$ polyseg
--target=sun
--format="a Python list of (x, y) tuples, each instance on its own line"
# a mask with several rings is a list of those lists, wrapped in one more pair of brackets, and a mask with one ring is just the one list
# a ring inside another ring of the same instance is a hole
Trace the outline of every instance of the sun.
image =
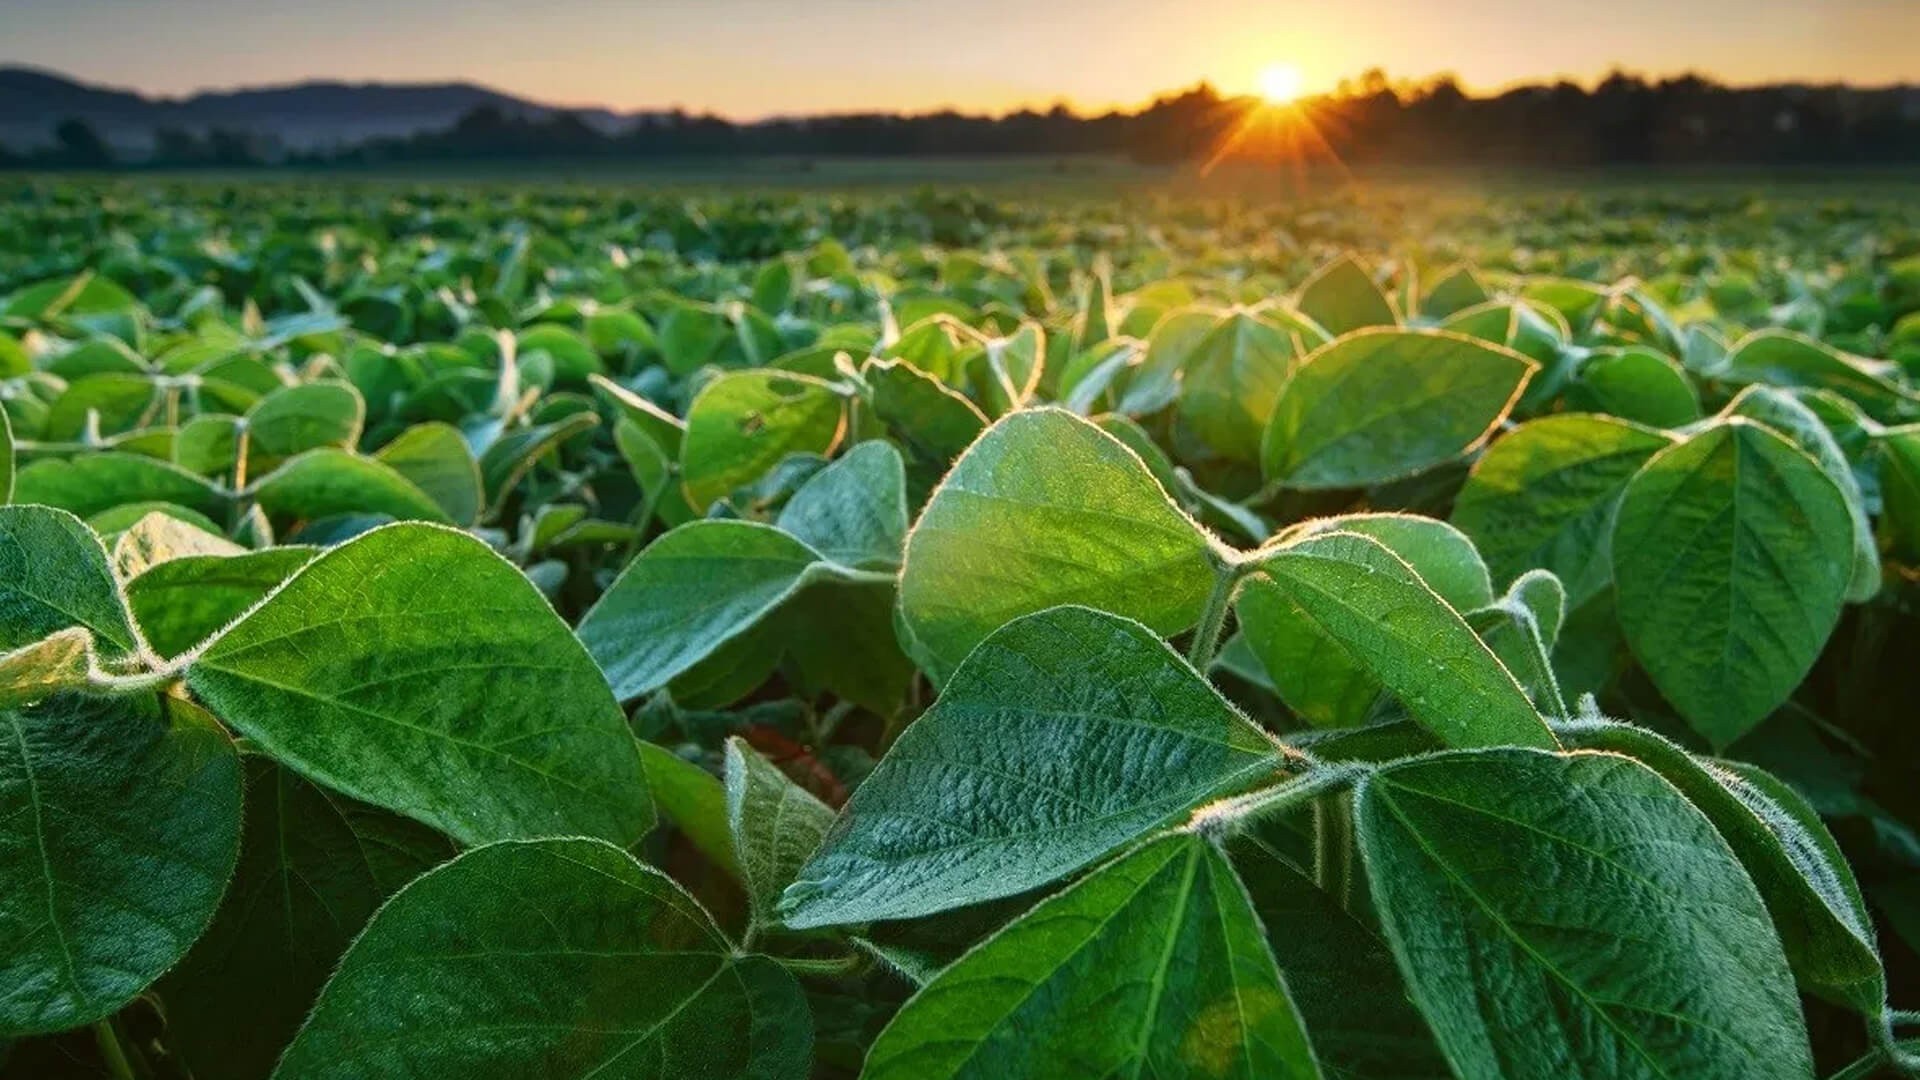
[(1275, 63), (1263, 68), (1258, 75), (1258, 88), (1262, 97), (1272, 104), (1287, 104), (1299, 98), (1304, 88), (1304, 76), (1296, 65), (1288, 63)]

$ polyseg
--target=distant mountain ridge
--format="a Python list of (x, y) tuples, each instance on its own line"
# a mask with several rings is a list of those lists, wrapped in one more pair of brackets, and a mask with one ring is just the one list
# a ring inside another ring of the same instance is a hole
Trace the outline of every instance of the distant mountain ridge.
[(87, 83), (56, 72), (24, 65), (0, 65), (0, 143), (17, 150), (50, 143), (54, 126), (69, 117), (86, 121), (117, 147), (142, 151), (151, 145), (155, 130), (172, 127), (200, 134), (215, 128), (272, 136), (289, 149), (305, 150), (343, 145), (376, 137), (405, 136), (447, 127), (475, 108), (492, 105), (506, 115), (538, 118), (569, 111), (604, 132), (623, 126), (635, 117), (602, 108), (571, 109), (523, 98), (471, 82), (429, 83), (350, 82), (322, 80), (198, 93), (182, 98), (152, 97), (133, 91)]

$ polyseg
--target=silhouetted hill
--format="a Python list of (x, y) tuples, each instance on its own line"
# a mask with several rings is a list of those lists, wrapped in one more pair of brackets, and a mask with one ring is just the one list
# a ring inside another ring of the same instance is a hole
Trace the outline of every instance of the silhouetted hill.
[(595, 129), (611, 130), (626, 121), (622, 115), (606, 109), (566, 110), (468, 82), (413, 84), (319, 81), (201, 93), (185, 98), (148, 97), (140, 93), (89, 84), (52, 72), (24, 66), (0, 66), (0, 144), (24, 148), (51, 142), (54, 125), (68, 117), (86, 121), (114, 146), (136, 151), (148, 149), (159, 129), (176, 129), (202, 135), (213, 129), (269, 134), (290, 149), (314, 149), (380, 138), (396, 138), (448, 127), (477, 108), (493, 108), (513, 118), (542, 119), (570, 110)]

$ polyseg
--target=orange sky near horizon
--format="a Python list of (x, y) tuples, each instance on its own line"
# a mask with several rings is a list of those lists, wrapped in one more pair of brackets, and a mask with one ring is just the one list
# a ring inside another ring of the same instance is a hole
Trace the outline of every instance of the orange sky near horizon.
[(1340, 5), (1273, 0), (965, 0), (703, 0), (619, 4), (601, 0), (551, 0), (532, 6), (507, 0), (334, 0), (326, 5), (290, 0), (11, 0), (0, 6), (0, 62), (30, 63), (98, 82), (165, 94), (316, 78), (405, 81), (472, 80), (549, 103), (639, 109), (679, 106), (741, 118), (856, 110), (920, 111), (944, 107), (995, 112), (1064, 102), (1084, 111), (1134, 105), (1205, 79), (1229, 93), (1255, 92), (1262, 70), (1279, 63), (1297, 67), (1306, 93), (1322, 92), (1372, 66), (1406, 79), (1451, 71), (1476, 92), (1563, 75), (1589, 84), (1615, 65), (1660, 76), (1694, 70), (1734, 84), (1783, 80), (1920, 83), (1920, 0), (1618, 0), (1602, 6), (1568, 0), (1457, 0), (1444, 5), (1406, 0), (1350, 0)]

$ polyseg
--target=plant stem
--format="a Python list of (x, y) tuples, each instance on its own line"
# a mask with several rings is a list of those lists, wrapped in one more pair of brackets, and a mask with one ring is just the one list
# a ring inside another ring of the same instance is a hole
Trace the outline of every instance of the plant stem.
[(118, 1080), (137, 1080), (137, 1076), (118, 1034), (110, 1018), (92, 1025), (98, 1047), (111, 1075)]
[(1542, 694), (1556, 719), (1569, 719), (1570, 715), (1563, 693), (1557, 681), (1538, 621), (1530, 610), (1521, 605), (1515, 604), (1510, 614), (1526, 639)]
[(1186, 827), (1190, 832), (1224, 828), (1267, 813), (1282, 812), (1312, 801), (1325, 794), (1344, 788), (1368, 772), (1368, 767), (1349, 763), (1317, 767), (1289, 781), (1208, 804), (1195, 810)]
[(1216, 577), (1188, 652), (1188, 659), (1203, 677), (1215, 654), (1234, 590), (1243, 573), (1242, 568), (1234, 563), (1224, 561), (1217, 566)]
[(1352, 845), (1353, 823), (1350, 803), (1338, 800), (1321, 800), (1313, 803), (1314, 843), (1314, 878), (1316, 883), (1338, 901), (1343, 909), (1349, 907), (1352, 875)]
[(832, 959), (819, 959), (780, 957), (773, 958), (781, 965), (796, 975), (814, 975), (830, 977), (849, 974), (857, 970), (867, 959), (857, 953), (845, 957)]

